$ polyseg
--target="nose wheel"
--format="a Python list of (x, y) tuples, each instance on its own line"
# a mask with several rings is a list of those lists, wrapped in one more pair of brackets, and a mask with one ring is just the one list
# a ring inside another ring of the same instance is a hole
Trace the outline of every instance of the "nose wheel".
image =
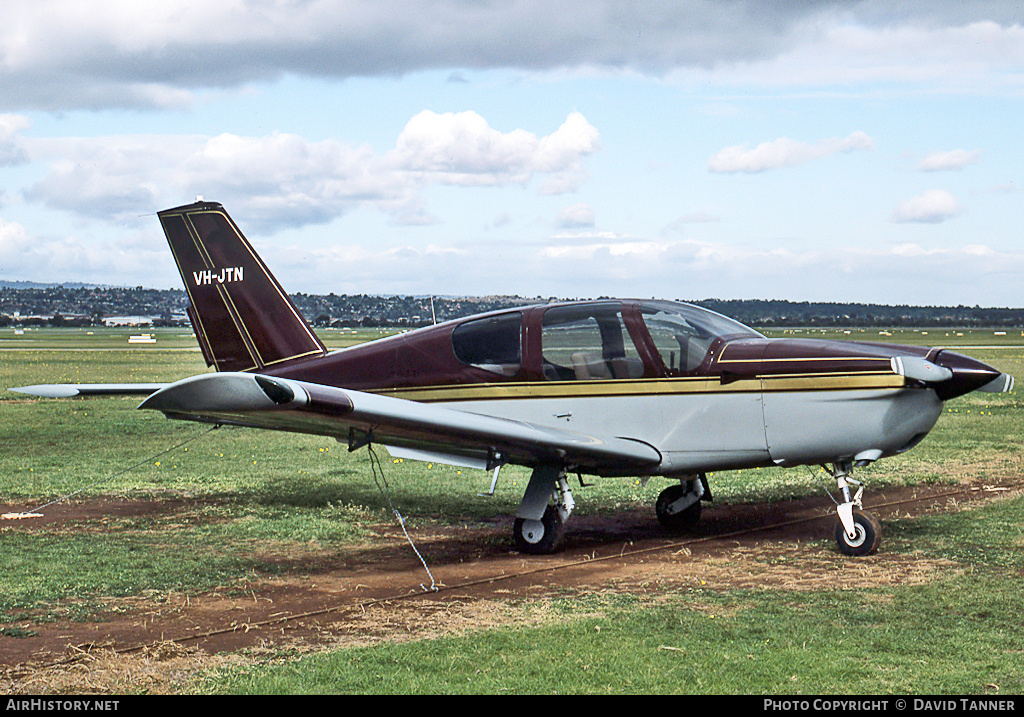
[(881, 539), (881, 527), (875, 515), (855, 509), (852, 513), (853, 528), (852, 535), (848, 533), (842, 521), (837, 522), (835, 529), (835, 537), (839, 549), (843, 554), (851, 556), (863, 556), (875, 553), (879, 546)]
[[(848, 556), (867, 556), (875, 553), (880, 545), (882, 532), (880, 523), (876, 516), (863, 510), (862, 501), (863, 485), (850, 477), (851, 466), (846, 463), (835, 463), (830, 472), (836, 480), (844, 502), (836, 502), (839, 520), (835, 527), (835, 537), (839, 551)], [(851, 497), (850, 484), (858, 486), (856, 494)]]

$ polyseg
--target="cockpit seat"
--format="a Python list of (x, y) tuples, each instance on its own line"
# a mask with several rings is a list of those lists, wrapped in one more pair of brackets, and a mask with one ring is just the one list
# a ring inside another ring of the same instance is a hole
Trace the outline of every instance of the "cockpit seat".
[(576, 380), (599, 380), (641, 378), (645, 372), (641, 359), (624, 357), (605, 361), (599, 352), (575, 352), (571, 357)]
[(575, 352), (571, 357), (576, 380), (600, 380), (613, 378), (610, 369), (600, 353), (594, 352)]

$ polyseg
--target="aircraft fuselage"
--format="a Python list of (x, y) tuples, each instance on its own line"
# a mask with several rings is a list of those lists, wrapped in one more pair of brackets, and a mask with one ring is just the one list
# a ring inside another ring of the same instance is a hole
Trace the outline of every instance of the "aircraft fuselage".
[[(941, 413), (944, 400), (978, 388), (1001, 374), (978, 361), (939, 349), (871, 343), (801, 339), (768, 339), (740, 325), (726, 327), (733, 334), (674, 336), (668, 346), (653, 336), (661, 327), (649, 318), (681, 306), (700, 322), (704, 309), (662, 302), (600, 301), (534, 306), (461, 319), (341, 350), (317, 359), (263, 371), (267, 374), (446, 406), (463, 411), (598, 435), (625, 437), (656, 447), (663, 459), (649, 474), (672, 475), (760, 466), (814, 464), (845, 460), (867, 462), (909, 449), (928, 433)], [(948, 368), (953, 376), (935, 386), (899, 373), (895, 356)], [(613, 466), (588, 471), (603, 475), (618, 474)], [(473, 343), (473, 324), (479, 325), (478, 346)]]

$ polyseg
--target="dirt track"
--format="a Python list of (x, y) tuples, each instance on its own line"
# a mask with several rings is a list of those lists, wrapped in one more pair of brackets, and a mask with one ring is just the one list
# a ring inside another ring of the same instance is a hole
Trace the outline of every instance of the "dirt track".
[[(0, 636), (0, 667), (8, 676), (1, 688), (11, 692), (74, 691), (119, 691), (131, 686), (160, 692), (199, 668), (243, 659), (239, 651), (258, 654), (284, 647), (298, 650), (415, 638), (537, 619), (537, 614), (514, 607), (525, 600), (557, 592), (617, 591), (651, 595), (694, 588), (765, 587), (798, 590), (824, 586), (904, 584), (925, 580), (942, 565), (882, 550), (870, 558), (850, 559), (838, 555), (832, 538), (835, 516), (828, 497), (748, 506), (713, 506), (705, 510), (698, 536), (667, 536), (648, 511), (625, 512), (611, 517), (575, 516), (569, 525), (566, 550), (554, 556), (524, 556), (504, 548), (511, 527), (505, 520), (442, 533), (412, 535), (430, 571), (424, 568), (396, 526), (389, 538), (277, 577), (222, 593), (150, 596), (121, 600), (102, 623), (61, 622), (33, 625), (27, 637)], [(866, 506), (885, 521), (959, 507), (1008, 494), (1005, 489), (938, 487), (875, 490)], [(72, 523), (87, 516), (137, 515), (174, 509), (165, 502), (94, 502), (49, 507), (45, 518), (19, 521), (18, 529), (35, 530), (53, 522)]]

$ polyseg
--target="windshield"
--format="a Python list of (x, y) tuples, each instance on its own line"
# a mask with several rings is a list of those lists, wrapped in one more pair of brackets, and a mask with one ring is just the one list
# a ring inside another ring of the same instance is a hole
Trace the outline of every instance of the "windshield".
[(712, 311), (693, 305), (675, 302), (645, 302), (641, 308), (641, 314), (664, 365), (672, 373), (687, 373), (699, 368), (716, 338), (728, 336), (738, 337), (764, 338), (761, 334), (734, 320)]

